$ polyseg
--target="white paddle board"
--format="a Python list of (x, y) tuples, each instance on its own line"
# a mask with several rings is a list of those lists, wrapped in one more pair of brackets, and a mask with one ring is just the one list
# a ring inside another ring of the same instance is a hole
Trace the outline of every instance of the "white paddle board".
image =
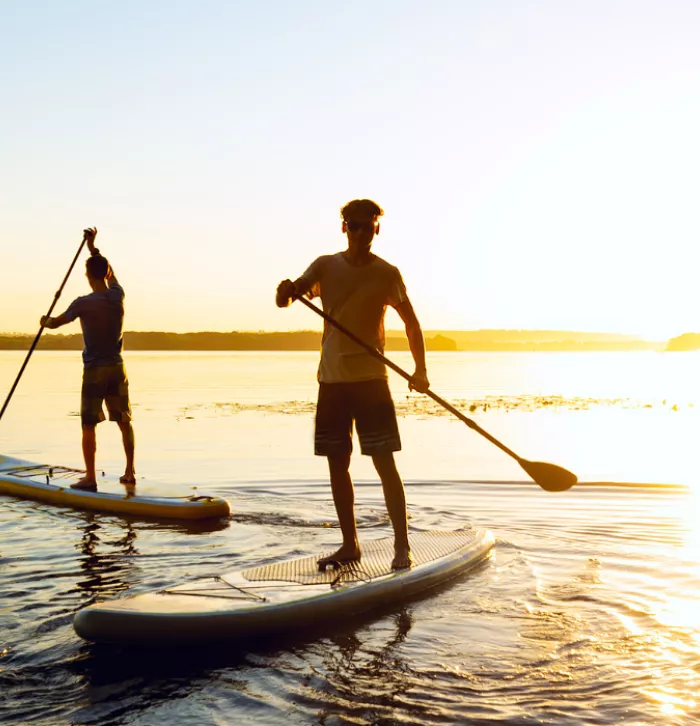
[(177, 497), (164, 495), (159, 492), (151, 492), (139, 482), (135, 488), (129, 488), (117, 482), (98, 481), (98, 492), (71, 489), (70, 485), (82, 477), (85, 471), (37, 463), (0, 455), (0, 494), (78, 509), (86, 509), (108, 513), (159, 518), (196, 520), (225, 517), (231, 513), (228, 501), (218, 497), (190, 495)]
[(415, 565), (409, 569), (392, 571), (393, 537), (363, 543), (362, 560), (320, 572), (316, 560), (329, 553), (270, 564), (192, 582), (163, 590), (91, 605), (78, 612), (73, 620), (77, 635), (87, 640), (126, 643), (157, 642), (175, 644), (186, 642), (197, 643), (225, 639), (245, 639), (257, 635), (296, 630), (305, 626), (401, 601), (459, 575), (473, 567), (486, 557), (494, 542), (494, 536), (487, 530), (430, 531), (409, 534)]

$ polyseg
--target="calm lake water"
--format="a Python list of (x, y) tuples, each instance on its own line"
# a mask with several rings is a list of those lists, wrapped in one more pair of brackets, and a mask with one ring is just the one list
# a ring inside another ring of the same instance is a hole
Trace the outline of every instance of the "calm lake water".
[[(696, 461), (700, 406), (699, 355), (645, 353), (429, 354), (431, 387), (522, 456), (561, 464), (577, 473), (581, 483), (566, 493), (548, 494), (529, 481), (516, 462), (392, 376), (404, 447), (397, 459), (406, 484), (412, 530), (488, 527), (498, 539), (490, 559), (476, 571), (405, 605), (257, 646), (137, 651), (82, 642), (71, 629), (74, 612), (90, 603), (285, 558), (317, 553), (339, 542), (324, 460), (311, 454), (317, 353), (146, 353), (126, 353), (136, 428), (138, 486), (171, 486), (174, 495), (196, 490), (227, 497), (233, 509), (231, 520), (196, 527), (79, 512), (3, 497), (0, 512), (0, 722), (21, 724), (519, 724), (700, 724), (700, 489)], [(80, 467), (79, 396), (81, 365), (78, 352), (42, 352), (35, 354), (0, 425), (0, 452), (36, 461)], [(391, 532), (372, 464), (357, 454), (352, 459), (361, 539), (369, 540)], [(118, 428), (106, 422), (98, 428), (98, 467), (111, 479), (124, 467)], [(3, 350), (0, 354), (0, 388), (4, 399), (25, 355)], [(409, 356), (395, 353), (396, 362), (409, 368)]]

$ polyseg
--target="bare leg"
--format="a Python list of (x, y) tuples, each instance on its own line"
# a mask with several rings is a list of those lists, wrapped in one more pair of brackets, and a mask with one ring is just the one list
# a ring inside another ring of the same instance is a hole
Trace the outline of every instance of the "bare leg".
[(126, 484), (135, 484), (135, 470), (134, 465), (135, 439), (133, 427), (131, 421), (125, 422), (120, 421), (118, 424), (121, 431), (126, 460), (126, 466), (124, 475), (120, 478), (120, 482)]
[(350, 454), (337, 457), (328, 457), (331, 486), (334, 502), (343, 538), (343, 542), (340, 548), (330, 556), (318, 560), (319, 569), (323, 570), (333, 562), (346, 562), (359, 559), (361, 555), (354, 512), (354, 489), (349, 472)]
[(373, 456), (373, 462), (381, 480), (388, 513), (394, 530), (395, 544), (395, 555), (392, 565), (393, 569), (401, 569), (410, 567), (413, 562), (411, 555), (408, 537), (408, 526), (405, 493), (403, 483), (397, 470), (393, 454), (389, 453)]
[(91, 490), (95, 490), (97, 485), (96, 480), (95, 462), (96, 450), (96, 429), (95, 425), (82, 425), (82, 448), (86, 470), (86, 475), (70, 487), (73, 488)]

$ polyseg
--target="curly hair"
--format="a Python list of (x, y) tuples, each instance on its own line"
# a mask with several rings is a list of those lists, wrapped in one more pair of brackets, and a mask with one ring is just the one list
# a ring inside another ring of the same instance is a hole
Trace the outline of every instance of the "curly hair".
[(344, 205), (341, 209), (341, 218), (346, 221), (357, 216), (365, 217), (370, 216), (377, 218), (384, 214), (383, 209), (375, 202), (369, 199), (355, 199)]

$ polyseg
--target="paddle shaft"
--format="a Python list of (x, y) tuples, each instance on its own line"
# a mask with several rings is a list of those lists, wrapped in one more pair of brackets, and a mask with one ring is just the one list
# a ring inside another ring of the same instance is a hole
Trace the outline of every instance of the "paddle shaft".
[[(14, 382), (0, 411), (0, 420), (6, 410), (31, 356), (38, 343), (45, 326), (42, 325), (39, 329)], [(86, 238), (83, 239), (60, 286), (54, 297), (46, 316), (50, 316), (75, 265), (86, 242)]]
[[(378, 350), (362, 340), (331, 316), (303, 297), (295, 297), (301, 302), (319, 315), (327, 322), (339, 330), (374, 357), (382, 362), (405, 379), (410, 382), (412, 378), (411, 375), (387, 358)], [(520, 463), (524, 462), (522, 458), (488, 433), (475, 422), (439, 396), (428, 389), (424, 393), (475, 431)]]

